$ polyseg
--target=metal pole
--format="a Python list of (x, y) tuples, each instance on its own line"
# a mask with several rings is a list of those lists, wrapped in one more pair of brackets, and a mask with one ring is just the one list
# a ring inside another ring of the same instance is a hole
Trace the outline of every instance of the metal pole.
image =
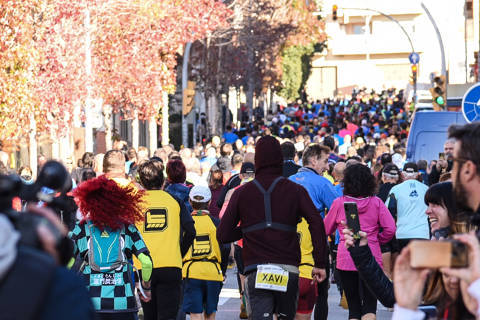
[[(441, 73), (445, 76), (447, 75), (446, 71), (446, 67), (445, 56), (444, 47), (441, 35), (437, 25), (434, 19), (428, 9), (422, 1), (421, 5), (431, 22), (435, 30), (439, 44), (441, 52), (441, 57), (442, 69)], [(448, 83), (448, 77), (447, 79), (447, 85)]]
[[(430, 13), (428, 9), (422, 1), (421, 5), (431, 22), (435, 30), (439, 44), (441, 53), (441, 57), (442, 69), (441, 73), (445, 76), (445, 95), (448, 100), (448, 85), (449, 81), (448, 76), (446, 69), (445, 55), (443, 41), (440, 32), (436, 23), (433, 17)], [(445, 101), (445, 106), (447, 105), (447, 101)]]
[(191, 46), (190, 42), (186, 43), (183, 59), (182, 74), (182, 143), (185, 148), (188, 147), (188, 131), (187, 120), (185, 115), (183, 115), (183, 95), (186, 88), (187, 90), (188, 76), (188, 65)]
[(467, 35), (467, 9), (466, 0), (465, 0), (464, 5), (464, 50), (465, 60), (464, 58), (465, 70), (465, 83), (468, 83), (468, 54)]

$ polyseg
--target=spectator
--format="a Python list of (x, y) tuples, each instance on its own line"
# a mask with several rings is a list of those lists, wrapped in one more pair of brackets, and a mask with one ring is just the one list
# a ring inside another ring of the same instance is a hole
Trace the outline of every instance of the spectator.
[[(15, 228), (5, 214), (0, 214), (0, 308), (2, 312), (2, 318), (9, 319), (31, 319), (46, 320), (55, 319), (94, 320), (95, 316), (91, 300), (83, 281), (72, 272), (58, 265), (55, 260), (59, 254), (54, 242), (55, 234), (48, 228), (43, 225), (43, 230), (37, 229), (42, 247), (38, 248), (29, 247), (21, 244), (21, 235)], [(44, 218), (48, 216), (48, 220), (55, 219), (54, 226), (62, 226), (61, 230), (55, 231), (65, 236), (67, 231), (53, 213), (44, 208), (36, 208), (36, 213)]]
[(435, 166), (433, 166), (428, 178), (429, 185), (439, 182), (439, 179), (442, 173), (449, 172), (451, 171), (453, 164), (453, 156), (455, 141), (454, 139), (448, 139), (444, 145), (444, 159), (438, 159)]

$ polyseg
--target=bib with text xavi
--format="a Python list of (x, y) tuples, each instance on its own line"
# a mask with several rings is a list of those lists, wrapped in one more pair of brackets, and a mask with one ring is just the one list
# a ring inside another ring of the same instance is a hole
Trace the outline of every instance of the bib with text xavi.
[(267, 264), (268, 265), (258, 265), (255, 286), (255, 288), (259, 289), (263, 289), (283, 292), (287, 292), (287, 287), (289, 275), (288, 271), (286, 271), (279, 266)]

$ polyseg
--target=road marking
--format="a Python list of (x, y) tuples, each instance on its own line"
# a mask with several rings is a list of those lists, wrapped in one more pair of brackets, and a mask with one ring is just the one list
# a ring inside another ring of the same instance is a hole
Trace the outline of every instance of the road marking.
[(220, 297), (221, 298), (235, 298), (239, 299), (240, 297), (240, 295), (238, 289), (234, 289), (224, 288), (221, 290)]

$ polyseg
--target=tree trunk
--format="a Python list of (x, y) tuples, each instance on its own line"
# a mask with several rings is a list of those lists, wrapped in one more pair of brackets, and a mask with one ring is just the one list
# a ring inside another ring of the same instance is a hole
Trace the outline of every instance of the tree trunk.
[(252, 47), (248, 45), (247, 50), (247, 83), (246, 102), (248, 110), (249, 120), (250, 120), (253, 113), (254, 103), (253, 99), (254, 97), (255, 81), (254, 58), (254, 51)]
[(158, 129), (156, 120), (153, 116), (148, 122), (149, 138), (149, 142), (148, 144), (150, 152), (150, 156), (152, 156), (158, 146)]
[(29, 164), (32, 171), (32, 176), (35, 177), (37, 176), (37, 150), (36, 129), (36, 122), (34, 118), (34, 114), (30, 115), (30, 123), (29, 144)]
[(169, 143), (169, 115), (168, 94), (165, 90), (163, 93), (162, 119), (162, 145), (168, 145)]
[(139, 122), (138, 115), (137, 111), (134, 111), (134, 117), (132, 120), (132, 147), (138, 150), (139, 142)]
[(106, 150), (108, 151), (112, 149), (112, 118), (113, 120), (112, 107), (109, 105), (103, 105), (104, 124), (105, 130), (105, 142)]
[[(216, 134), (220, 136), (223, 134), (224, 127), (223, 126), (223, 106), (221, 96), (219, 97), (217, 93), (216, 100), (215, 98), (216, 102), (215, 108), (216, 106), (215, 118), (216, 130)], [(227, 120), (227, 116), (226, 114), (226, 118)]]

